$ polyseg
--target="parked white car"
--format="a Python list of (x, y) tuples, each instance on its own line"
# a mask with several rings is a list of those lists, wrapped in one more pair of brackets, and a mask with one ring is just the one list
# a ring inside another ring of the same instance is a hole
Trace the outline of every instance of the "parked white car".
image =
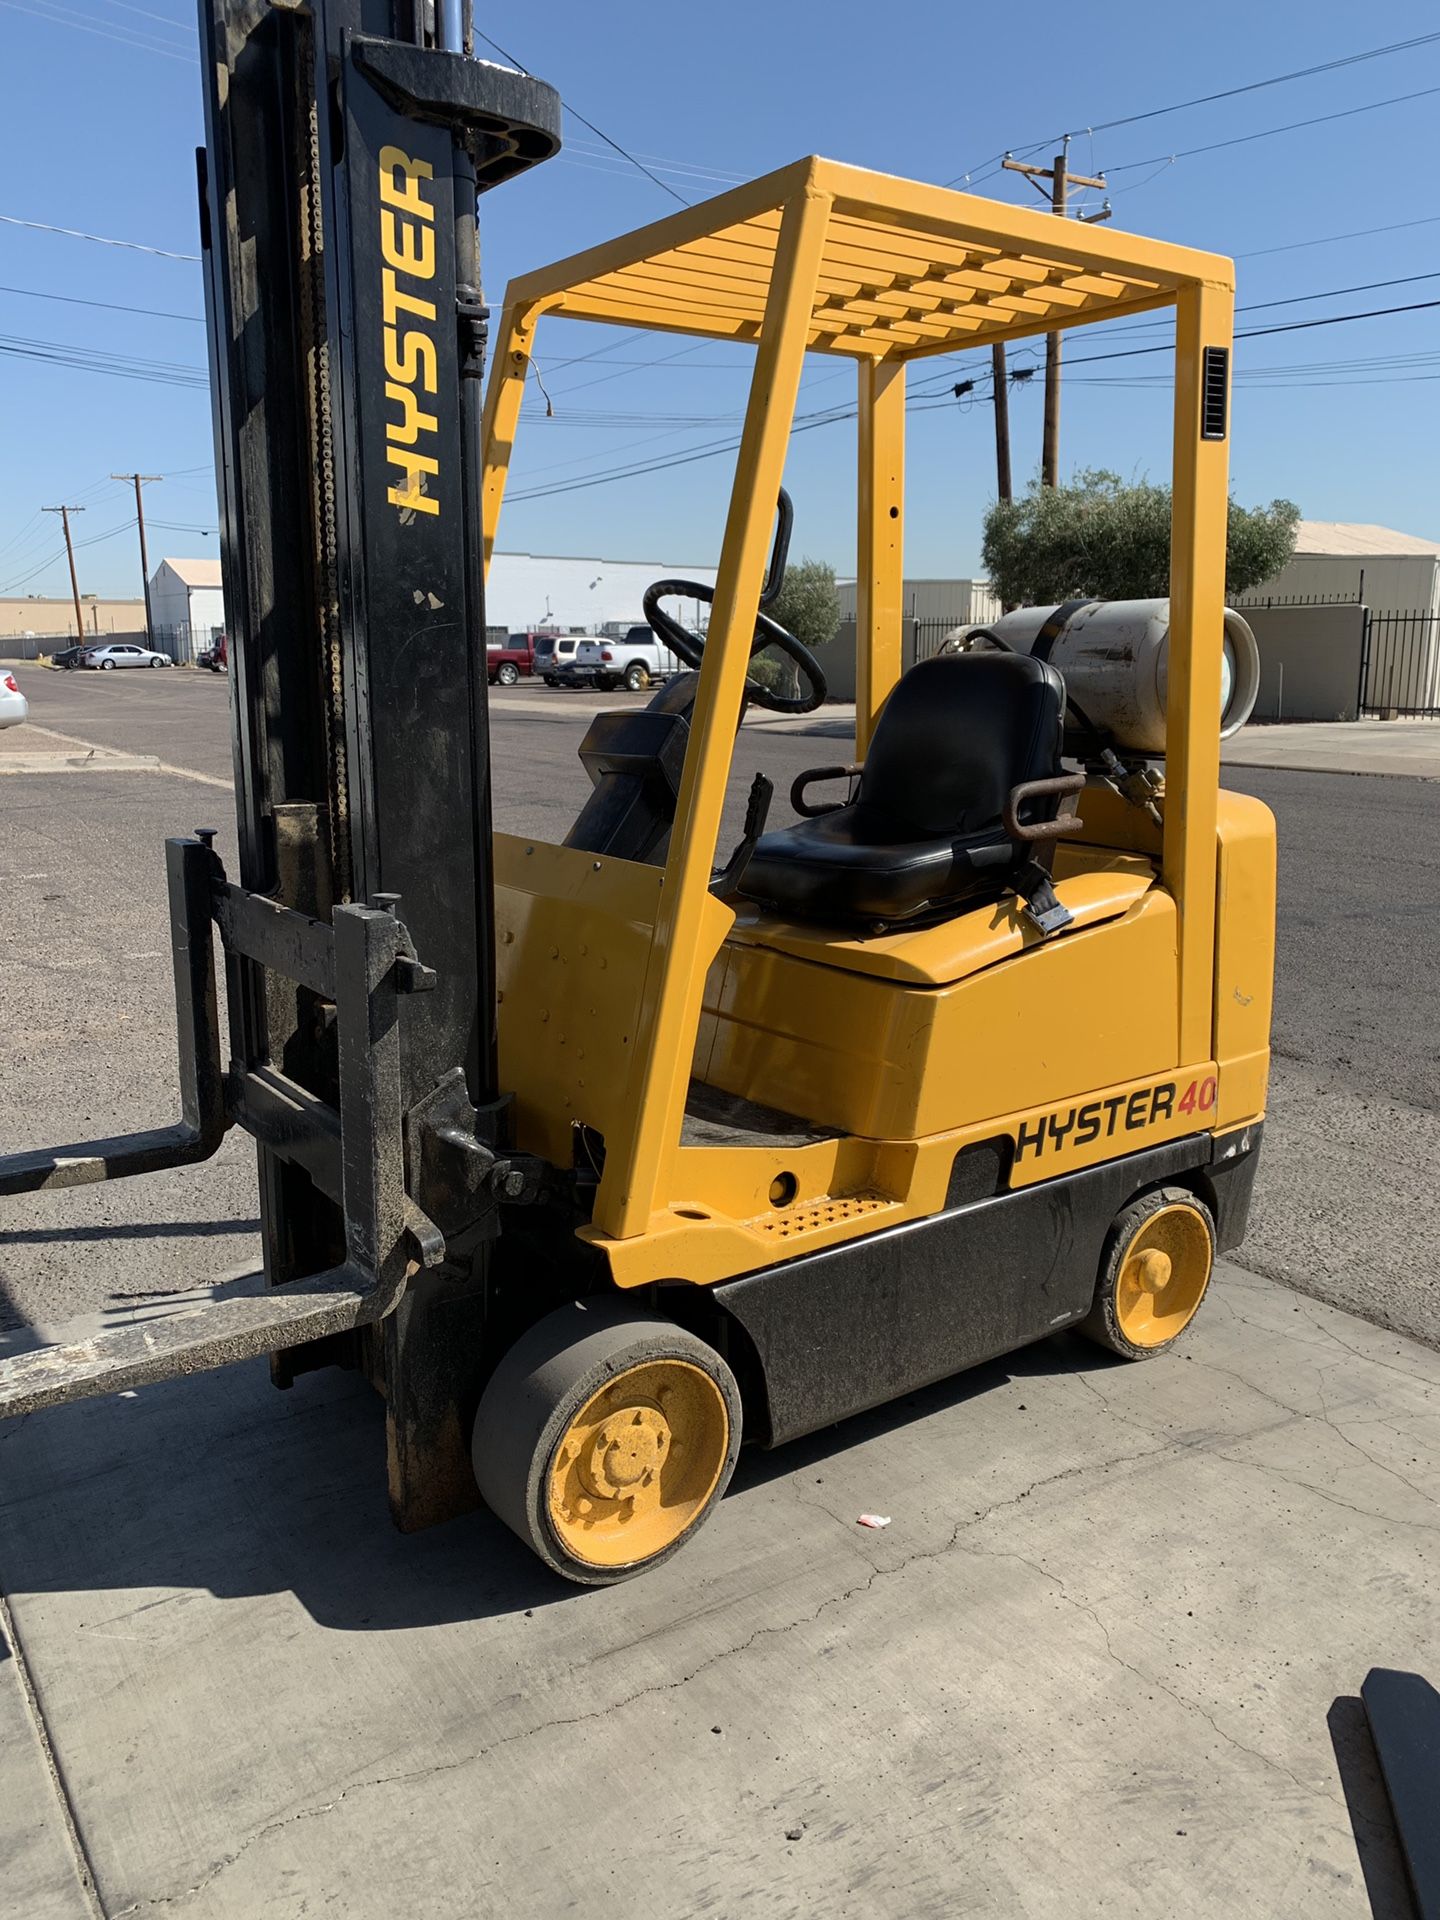
[(542, 677), (546, 685), (554, 687), (562, 684), (562, 675), (572, 669), (581, 637), (536, 633), (534, 640), (534, 656), (533, 671)]
[(159, 668), (168, 667), (171, 663), (167, 655), (130, 643), (112, 643), (88, 648), (77, 662), (81, 667), (100, 670), (108, 670), (120, 667), (142, 667)]
[(607, 692), (623, 685), (628, 691), (640, 691), (685, 670), (684, 664), (671, 649), (662, 645), (647, 624), (630, 627), (623, 640), (585, 640), (578, 646), (573, 671), (576, 679)]
[(28, 716), (28, 703), (12, 672), (0, 672), (0, 730), (24, 723)]

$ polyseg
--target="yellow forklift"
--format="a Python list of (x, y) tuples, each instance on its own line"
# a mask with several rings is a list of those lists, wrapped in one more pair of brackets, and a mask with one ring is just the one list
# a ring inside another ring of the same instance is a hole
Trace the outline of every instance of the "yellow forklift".
[[(0, 1413), (21, 1412), (269, 1351), (278, 1385), (321, 1363), (363, 1368), (385, 1395), (391, 1503), (413, 1528), (483, 1499), (559, 1574), (602, 1585), (660, 1564), (697, 1530), (725, 1491), (743, 1437), (771, 1447), (1069, 1326), (1136, 1360), (1163, 1353), (1197, 1313), (1217, 1254), (1242, 1238), (1265, 1110), (1274, 922), (1274, 821), (1260, 803), (1219, 790), (1232, 268), (1225, 259), (811, 158), (510, 285), (480, 421), (474, 194), (555, 147), (553, 95), (453, 49), (365, 33), (338, 0), (305, 14), (212, 0), (206, 210), (241, 829), (239, 885), (203, 833), (168, 846), (184, 1102), (175, 1128), (0, 1162), (0, 1193), (202, 1160), (237, 1123), (258, 1141), (267, 1273), (256, 1292), (0, 1366)], [(537, 328), (544, 315), (748, 344), (756, 355), (715, 587), (657, 581), (645, 615), (689, 667), (642, 707), (597, 715), (579, 748), (594, 789), (562, 845), (490, 828), (481, 569), (493, 546)], [(1067, 608), (1016, 647), (1002, 638), (902, 669), (905, 376), (912, 361), (1172, 307), (1176, 314), (1173, 544), (1162, 751), (1126, 735), (1137, 656), (1091, 651), (1083, 700), (1057, 668)], [(755, 778), (739, 845), (718, 846), (732, 761), (744, 771), (746, 705), (806, 713), (826, 697), (823, 665), (770, 617), (790, 534), (782, 471), (806, 353), (851, 359), (858, 382), (857, 757), (796, 781), (792, 824), (768, 828), (769, 782)], [(670, 597), (714, 601), (703, 639), (665, 610)], [(221, 1061), (214, 934), (224, 953), (231, 1053)], [(755, 660), (767, 648), (790, 659), (789, 692)]]

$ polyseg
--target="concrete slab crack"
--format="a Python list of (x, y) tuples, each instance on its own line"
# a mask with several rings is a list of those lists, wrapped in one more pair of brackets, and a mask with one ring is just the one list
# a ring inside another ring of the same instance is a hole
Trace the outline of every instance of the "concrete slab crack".
[(0, 1589), (0, 1628), (13, 1653), (20, 1688), (60, 1815), (73, 1868), (84, 1898), (95, 1920), (106, 1920), (92, 1864), (80, 1831), (76, 1814), (51, 1738), (49, 1728), (30, 1669), (28, 1657), (6, 1595)]

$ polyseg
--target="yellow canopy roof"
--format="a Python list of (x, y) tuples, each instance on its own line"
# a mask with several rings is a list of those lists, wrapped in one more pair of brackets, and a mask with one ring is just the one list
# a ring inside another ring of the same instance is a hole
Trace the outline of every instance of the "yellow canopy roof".
[(811, 350), (890, 360), (907, 360), (1168, 306), (1183, 284), (1234, 285), (1230, 260), (1049, 214), (811, 157), (635, 232), (519, 278), (508, 289), (512, 304), (577, 319), (744, 341), (758, 338), (785, 208), (799, 196), (824, 194), (831, 202), (808, 344)]

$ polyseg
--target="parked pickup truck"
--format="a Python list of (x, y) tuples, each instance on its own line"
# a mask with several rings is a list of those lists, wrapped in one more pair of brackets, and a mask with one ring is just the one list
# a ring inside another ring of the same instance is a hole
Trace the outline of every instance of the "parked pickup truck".
[(623, 640), (583, 640), (577, 649), (573, 663), (558, 672), (561, 685), (592, 685), (605, 692), (623, 685), (629, 691), (640, 691), (683, 670), (685, 665), (669, 648), (662, 646), (648, 625), (631, 626)]
[(543, 665), (537, 662), (537, 656), (542, 650), (542, 643), (553, 643), (553, 636), (528, 631), (509, 634), (505, 642), (487, 641), (487, 658), (488, 678), (491, 685), (514, 686), (522, 677), (529, 677), (543, 670)]

